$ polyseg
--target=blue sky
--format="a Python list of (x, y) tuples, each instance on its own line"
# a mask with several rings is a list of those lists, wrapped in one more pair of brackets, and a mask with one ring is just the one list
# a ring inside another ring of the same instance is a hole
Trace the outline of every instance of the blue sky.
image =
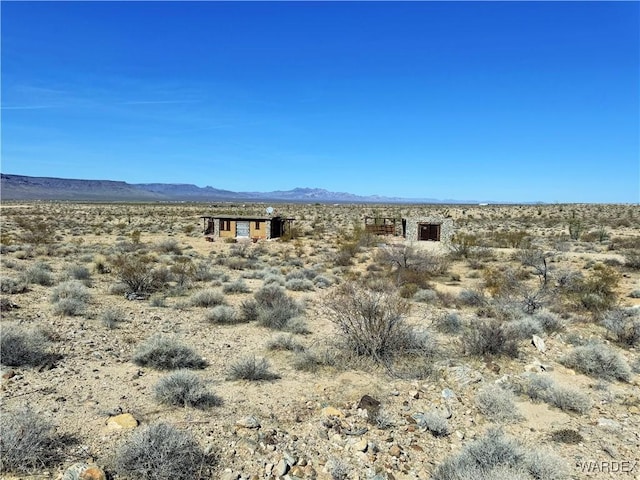
[(571, 202), (640, 202), (640, 2), (2, 2), (2, 172), (26, 175), (121, 180), (133, 183), (186, 183), (240, 191), (268, 191), (310, 186), (367, 195), (468, 200)]

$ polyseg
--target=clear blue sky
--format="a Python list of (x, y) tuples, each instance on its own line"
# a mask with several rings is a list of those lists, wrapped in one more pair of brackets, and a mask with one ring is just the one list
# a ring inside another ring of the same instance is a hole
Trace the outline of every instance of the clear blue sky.
[(267, 191), (309, 186), (359, 194), (466, 200), (573, 202), (640, 202), (640, 52), (640, 2), (280, 2), (1, 2), (2, 27), (2, 172), (37, 176), (121, 180), (133, 183), (190, 183), (240, 191)]

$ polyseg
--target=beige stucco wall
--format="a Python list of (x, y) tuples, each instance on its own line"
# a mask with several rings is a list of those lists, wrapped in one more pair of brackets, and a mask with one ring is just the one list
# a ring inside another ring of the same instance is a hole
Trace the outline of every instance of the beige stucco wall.
[(256, 228), (256, 221), (250, 221), (250, 238), (258, 238), (263, 239), (267, 238), (266, 221), (257, 221), (259, 228)]

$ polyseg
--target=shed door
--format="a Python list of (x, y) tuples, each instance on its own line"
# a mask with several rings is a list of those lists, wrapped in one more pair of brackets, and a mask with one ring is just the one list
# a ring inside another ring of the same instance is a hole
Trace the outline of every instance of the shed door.
[(424, 241), (440, 241), (440, 224), (419, 224), (419, 240)]
[(250, 225), (248, 221), (237, 221), (236, 224), (236, 236), (239, 237), (249, 237), (250, 233)]

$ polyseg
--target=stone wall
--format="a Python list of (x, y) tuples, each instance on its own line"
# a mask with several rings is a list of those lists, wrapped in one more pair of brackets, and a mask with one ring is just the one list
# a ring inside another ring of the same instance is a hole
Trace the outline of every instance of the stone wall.
[(434, 216), (432, 217), (412, 217), (406, 218), (406, 241), (419, 241), (418, 234), (418, 224), (423, 223), (438, 224), (441, 226), (440, 233), (440, 243), (444, 245), (449, 245), (454, 232), (454, 226), (452, 218)]

